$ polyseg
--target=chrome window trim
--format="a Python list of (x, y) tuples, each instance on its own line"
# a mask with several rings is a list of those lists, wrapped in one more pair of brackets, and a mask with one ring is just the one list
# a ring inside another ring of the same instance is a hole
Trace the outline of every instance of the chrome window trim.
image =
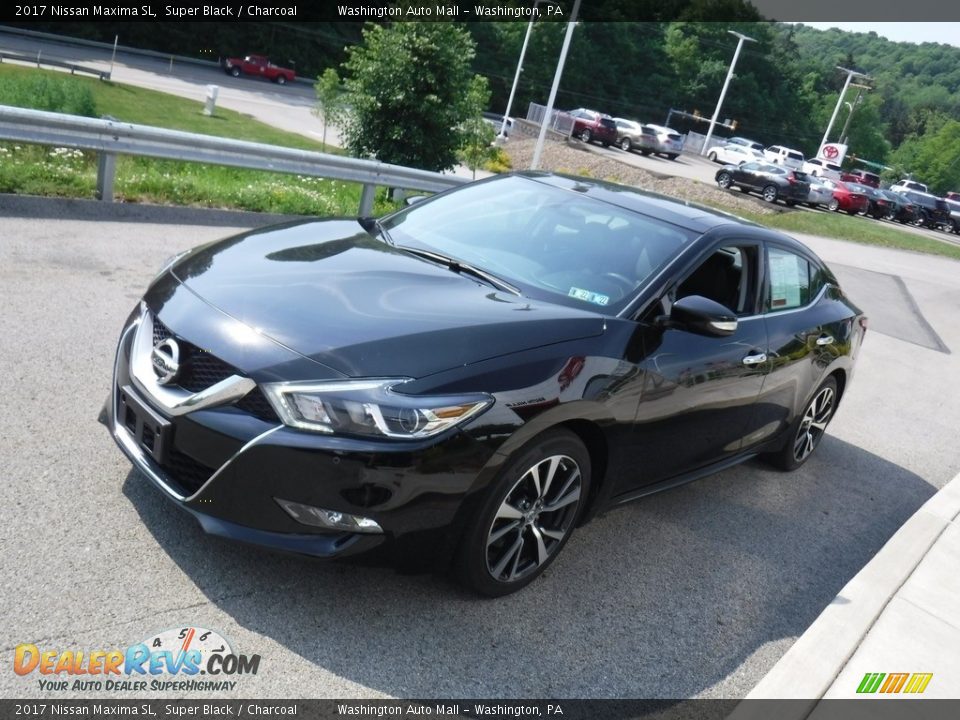
[(825, 283), (813, 300), (802, 306), (779, 311), (773, 311), (769, 310), (766, 312), (741, 318), (738, 318), (742, 321), (774, 316), (779, 316), (807, 310), (818, 303), (826, 292), (831, 287), (836, 287), (831, 283)]

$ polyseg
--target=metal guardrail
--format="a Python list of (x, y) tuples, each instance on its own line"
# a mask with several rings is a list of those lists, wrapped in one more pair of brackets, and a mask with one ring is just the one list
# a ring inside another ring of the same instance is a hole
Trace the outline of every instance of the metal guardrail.
[(65, 68), (70, 70), (71, 74), (80, 73), (90, 74), (97, 77), (101, 80), (110, 80), (110, 72), (101, 70), (94, 68), (67, 62), (51, 58), (44, 58), (41, 52), (37, 52), (36, 56), (26, 54), (0, 50), (0, 64), (5, 60), (12, 60), (34, 64), (38, 67), (45, 66)]
[(372, 209), (375, 187), (382, 186), (437, 192), (468, 182), (465, 178), (368, 160), (232, 139), (125, 123), (107, 119), (96, 119), (0, 105), (0, 139), (94, 151), (99, 154), (97, 196), (101, 201), (112, 201), (117, 155), (132, 155), (227, 166), (363, 183), (359, 215), (369, 215)]

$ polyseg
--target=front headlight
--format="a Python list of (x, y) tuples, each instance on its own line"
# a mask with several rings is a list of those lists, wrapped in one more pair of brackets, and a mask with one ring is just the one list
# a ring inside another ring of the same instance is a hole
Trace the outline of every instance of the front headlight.
[(481, 393), (454, 395), (413, 396), (395, 392), (394, 388), (409, 380), (393, 378), (350, 381), (274, 383), (261, 385), (262, 389), (283, 422), (289, 426), (322, 433), (410, 439), (420, 439), (434, 436), (477, 415), (493, 404), (493, 397)]

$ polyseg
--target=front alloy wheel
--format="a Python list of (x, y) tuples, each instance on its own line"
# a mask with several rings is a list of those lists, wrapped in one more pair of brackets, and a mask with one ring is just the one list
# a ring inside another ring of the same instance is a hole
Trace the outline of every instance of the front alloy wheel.
[(778, 189), (773, 185), (769, 185), (764, 187), (762, 191), (762, 197), (765, 202), (772, 203), (776, 203), (778, 196)]
[(723, 189), (728, 189), (732, 184), (732, 176), (726, 172), (722, 172), (717, 176), (716, 181), (719, 187)]
[(835, 378), (830, 376), (821, 384), (804, 410), (791, 427), (788, 441), (782, 450), (765, 457), (769, 462), (780, 469), (790, 471), (805, 463), (822, 440), (826, 428), (835, 413), (838, 399), (838, 387)]
[(589, 491), (590, 473), (589, 454), (577, 436), (564, 429), (546, 433), (523, 448), (501, 473), (481, 511), (468, 528), (458, 556), (457, 572), (465, 585), (482, 594), (494, 597), (516, 592), (539, 576), (557, 556), (572, 533)]
[(620, 146), (622, 150), (626, 152), (630, 152), (632, 148), (632, 144), (630, 138), (624, 137), (621, 141)]
[(590, 129), (584, 129), (581, 133), (581, 138), (582, 142), (589, 144), (592, 139), (592, 133)]

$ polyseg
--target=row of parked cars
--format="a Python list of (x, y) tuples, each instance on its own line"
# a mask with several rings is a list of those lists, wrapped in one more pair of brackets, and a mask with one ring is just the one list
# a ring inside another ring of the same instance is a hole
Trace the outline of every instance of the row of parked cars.
[(653, 124), (645, 124), (622, 118), (616, 118), (587, 108), (579, 108), (568, 112), (574, 119), (572, 135), (587, 143), (598, 142), (606, 147), (616, 146), (627, 152), (637, 151), (645, 155), (662, 155), (674, 161), (683, 150), (684, 136), (671, 128)]
[(735, 187), (743, 192), (758, 192), (767, 203), (781, 201), (792, 206), (800, 203), (855, 215), (860, 214), (960, 234), (960, 193), (948, 193), (944, 199), (929, 193), (927, 186), (914, 180), (905, 180), (885, 188), (880, 188), (880, 178), (877, 174), (861, 170), (845, 171), (838, 165), (816, 159), (806, 160), (799, 151), (779, 146), (763, 147), (760, 143), (744, 138), (737, 137), (728, 139), (727, 144), (709, 149), (707, 158), (724, 166), (714, 176), (718, 186), (724, 189)]

